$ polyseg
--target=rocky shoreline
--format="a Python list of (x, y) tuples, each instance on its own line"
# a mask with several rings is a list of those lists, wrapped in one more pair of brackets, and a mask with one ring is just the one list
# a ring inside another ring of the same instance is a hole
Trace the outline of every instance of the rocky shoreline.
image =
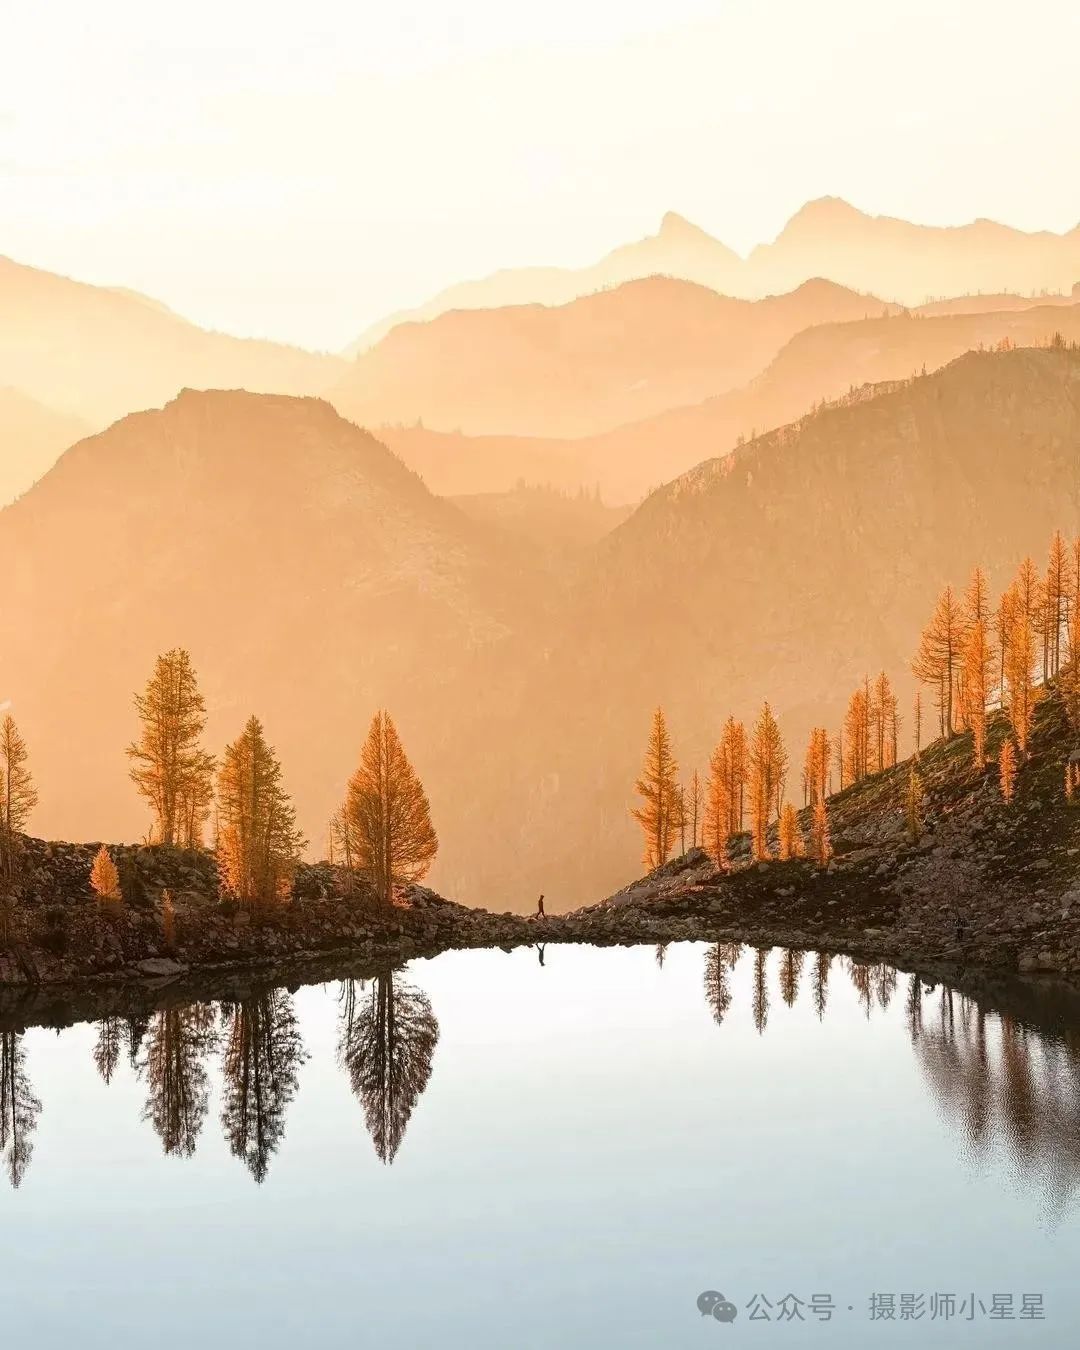
[[(620, 944), (719, 941), (826, 951), (904, 968), (1037, 975), (1080, 983), (1080, 806), (1064, 798), (1062, 768), (1076, 741), (1060, 700), (1051, 693), (1039, 705), (1029, 754), (1021, 768), (1014, 801), (1003, 802), (993, 764), (974, 768), (969, 736), (936, 743), (921, 754), (919, 826), (913, 838), (907, 817), (908, 763), (869, 778), (829, 799), (834, 855), (825, 867), (804, 858), (753, 863), (745, 836), (736, 839), (724, 870), (697, 848), (596, 905), (542, 919), (468, 908), (418, 886), (403, 887), (394, 906), (379, 902), (361, 879), (327, 863), (301, 865), (289, 900), (256, 913), (222, 900), (212, 854), (142, 846), (114, 847), (124, 900), (105, 905), (91, 893), (88, 872), (97, 846), (24, 841), (14, 933), (0, 949), (0, 1010), (41, 1009), (71, 1001), (79, 991), (144, 986), (152, 994), (245, 977), (243, 972), (380, 969), (452, 949), (563, 943)], [(162, 906), (166, 890), (174, 916), (171, 933)]]

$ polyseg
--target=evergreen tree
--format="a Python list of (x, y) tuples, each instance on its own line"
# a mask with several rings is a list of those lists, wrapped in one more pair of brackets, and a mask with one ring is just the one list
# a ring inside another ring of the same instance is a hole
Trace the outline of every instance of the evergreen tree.
[(392, 901), (394, 884), (419, 881), (426, 875), (436, 855), (439, 843), (430, 818), (429, 803), (417, 774), (407, 758), (392, 720), (384, 710), (374, 716), (362, 751), (360, 765), (350, 780), (341, 814), (341, 850), (351, 859), (351, 863), (368, 877), (382, 901)]
[(652, 870), (667, 861), (673, 849), (680, 818), (678, 799), (678, 767), (673, 754), (662, 709), (658, 707), (653, 714), (651, 731), (642, 773), (635, 784), (635, 790), (642, 800), (641, 806), (632, 809), (631, 814), (641, 827), (644, 838), (643, 863), (647, 870)]
[(850, 698), (843, 725), (843, 742), (846, 747), (844, 755), (844, 780), (848, 786), (861, 781), (871, 772), (870, 749), (871, 745), (870, 712), (870, 701), (865, 681), (863, 686), (855, 690)]
[(778, 830), (779, 856), (782, 861), (802, 856), (804, 849), (796, 808), (792, 802), (786, 802), (780, 814)]
[(962, 672), (966, 720), (973, 733), (973, 754), (975, 766), (981, 770), (985, 762), (987, 717), (986, 712), (995, 677), (993, 648), (990, 641), (990, 620), (988, 590), (985, 574), (977, 566), (972, 575), (965, 597), (965, 627)]
[(723, 745), (721, 742), (712, 753), (706, 778), (702, 836), (703, 846), (718, 867), (724, 867), (728, 860), (727, 845), (730, 834), (730, 824), (729, 779)]
[(201, 843), (201, 832), (210, 808), (213, 758), (198, 746), (206, 721), (205, 706), (187, 650), (174, 649), (157, 658), (154, 670), (143, 694), (134, 697), (141, 724), (139, 739), (126, 749), (132, 765), (129, 775), (153, 811), (152, 838), (156, 843), (194, 847)]
[(1061, 671), (1063, 630), (1067, 635), (1069, 619), (1070, 553), (1065, 540), (1060, 530), (1056, 530), (1051, 540), (1047, 571), (1044, 587), (1045, 611), (1043, 665), (1048, 677), (1056, 675)]
[(1010, 803), (1014, 798), (1017, 767), (1017, 756), (1013, 741), (1010, 737), (1006, 737), (1000, 747), (998, 760), (1000, 789), (1002, 797), (1006, 804)]
[(287, 897), (304, 842), (296, 825), (294, 809), (283, 787), (281, 769), (272, 748), (267, 744), (261, 722), (254, 716), (249, 719), (241, 736), (225, 749), (218, 776), (218, 832), (217, 849), (219, 873), (224, 891), (243, 904), (267, 904)]
[(912, 667), (916, 678), (934, 688), (939, 711), (940, 731), (943, 736), (950, 737), (954, 734), (954, 715), (956, 688), (960, 670), (963, 629), (961, 609), (951, 586), (947, 586), (940, 596), (930, 623), (924, 631)]
[(813, 812), (811, 842), (811, 853), (815, 861), (822, 865), (827, 864), (832, 855), (831, 841), (826, 801), (823, 796), (817, 798), (814, 805)]
[(25, 831), (30, 815), (39, 800), (27, 764), (27, 748), (10, 713), (0, 724), (0, 870), (10, 878), (16, 869), (17, 835)]
[(819, 800), (823, 800), (827, 794), (831, 747), (828, 733), (825, 727), (816, 727), (811, 730), (804, 763), (804, 800), (807, 805), (814, 807)]
[(770, 856), (767, 834), (768, 826), (774, 811), (778, 814), (787, 770), (787, 757), (779, 729), (770, 707), (766, 701), (754, 727), (749, 750), (752, 841), (754, 859), (766, 859)]
[(1033, 562), (1029, 558), (1024, 560), (1011, 589), (1011, 597), (1008, 607), (1008, 625), (1005, 654), (1005, 667), (1008, 690), (1007, 706), (1018, 753), (1022, 757), (1026, 754), (1034, 713), (1034, 708), (1037, 695), (1035, 686), (1037, 653), (1036, 634), (1040, 619), (1043, 600), (1041, 583)]

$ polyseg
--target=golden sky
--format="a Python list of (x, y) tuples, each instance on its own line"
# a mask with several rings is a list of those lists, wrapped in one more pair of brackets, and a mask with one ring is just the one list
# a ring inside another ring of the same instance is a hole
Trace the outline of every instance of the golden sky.
[(771, 237), (806, 199), (833, 193), (869, 211), (940, 224), (987, 216), (1028, 229), (1069, 229), (1080, 221), (1075, 135), (1080, 119), (1080, 6), (1073, 0), (818, 0), (548, 0), (542, 8), (489, 0), (254, 4), (193, 0), (179, 8), (118, 0), (18, 5), (9, 0), (0, 43), (0, 254), (87, 280), (139, 288), (205, 325), (327, 348), (342, 346), (384, 313), (422, 300), (442, 286), (508, 265), (588, 263), (617, 243), (654, 231), (664, 210), (678, 210), (741, 251)]

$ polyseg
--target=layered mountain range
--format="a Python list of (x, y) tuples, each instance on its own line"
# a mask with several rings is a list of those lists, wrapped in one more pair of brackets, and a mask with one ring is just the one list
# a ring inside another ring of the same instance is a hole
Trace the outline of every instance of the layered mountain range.
[(666, 213), (656, 234), (617, 248), (593, 265), (578, 269), (530, 268), (503, 270), (489, 277), (452, 286), (415, 309), (402, 311), (370, 327), (348, 351), (353, 356), (378, 342), (394, 325), (409, 320), (427, 320), (450, 310), (499, 307), (535, 303), (557, 305), (633, 278), (654, 274), (689, 280), (731, 296), (751, 299), (792, 289), (810, 277), (824, 277), (842, 286), (914, 307), (947, 296), (1008, 293), (1026, 296), (1069, 291), (1080, 281), (1080, 224), (1066, 233), (1020, 231), (983, 218), (961, 226), (929, 226), (863, 212), (837, 197), (824, 197), (807, 203), (789, 220), (775, 240), (757, 245), (745, 259), (676, 212)]
[[(542, 520), (553, 500), (457, 504), (437, 497), (383, 445), (316, 398), (188, 390), (160, 410), (135, 414), (74, 446), (34, 488), (0, 514), (0, 566), (6, 579), (0, 683), (29, 741), (42, 798), (36, 828), (57, 836), (135, 838), (145, 826), (123, 757), (135, 723), (131, 699), (161, 649), (190, 648), (210, 707), (208, 744), (219, 749), (253, 711), (263, 717), (316, 854), (373, 710), (389, 706), (428, 789), (443, 845), (434, 880), (447, 893), (498, 908), (527, 908), (546, 889), (557, 907), (609, 892), (636, 869), (637, 837), (626, 810), (652, 707), (666, 706), (684, 769), (700, 768), (728, 710), (748, 718), (766, 696), (780, 712), (796, 758), (810, 722), (835, 719), (863, 670), (887, 667), (902, 687), (910, 652), (939, 587), (982, 561), (996, 584), (1056, 527), (1080, 531), (1080, 356), (1063, 348), (969, 352), (939, 371), (861, 391), (677, 476), (598, 542), (595, 510), (583, 512), (578, 536), (563, 535), (566, 566), (555, 570), (543, 545), (529, 546), (513, 518)], [(953, 320), (896, 320), (913, 330)]]

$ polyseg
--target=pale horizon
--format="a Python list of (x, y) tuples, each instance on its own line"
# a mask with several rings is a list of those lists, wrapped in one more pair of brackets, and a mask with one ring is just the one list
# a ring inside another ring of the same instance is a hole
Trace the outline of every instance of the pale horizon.
[(1002, 7), (958, 3), (946, 19), (930, 4), (870, 13), (850, 0), (834, 0), (810, 13), (788, 4), (717, 7), (697, 0), (673, 0), (659, 29), (648, 5), (557, 4), (527, 21), (482, 2), (449, 20), (428, 0), (392, 17), (320, 2), (307, 6), (299, 26), (260, 24), (255, 47), (249, 18), (201, 2), (188, 11), (186, 40), (129, 3), (107, 3), (88, 20), (70, 4), (18, 15), (0, 63), (0, 256), (82, 281), (140, 291), (203, 327), (334, 352), (391, 312), (419, 304), (445, 287), (512, 266), (586, 266), (620, 244), (654, 234), (665, 211), (681, 214), (743, 256), (775, 235), (806, 201), (834, 195), (864, 212), (933, 225), (960, 225), (982, 217), (1026, 231), (1066, 232), (1080, 223), (1080, 190), (1066, 173), (1069, 129), (1080, 114), (1075, 65), (1080, 15), (1060, 0), (1030, 5), (1020, 30)]

